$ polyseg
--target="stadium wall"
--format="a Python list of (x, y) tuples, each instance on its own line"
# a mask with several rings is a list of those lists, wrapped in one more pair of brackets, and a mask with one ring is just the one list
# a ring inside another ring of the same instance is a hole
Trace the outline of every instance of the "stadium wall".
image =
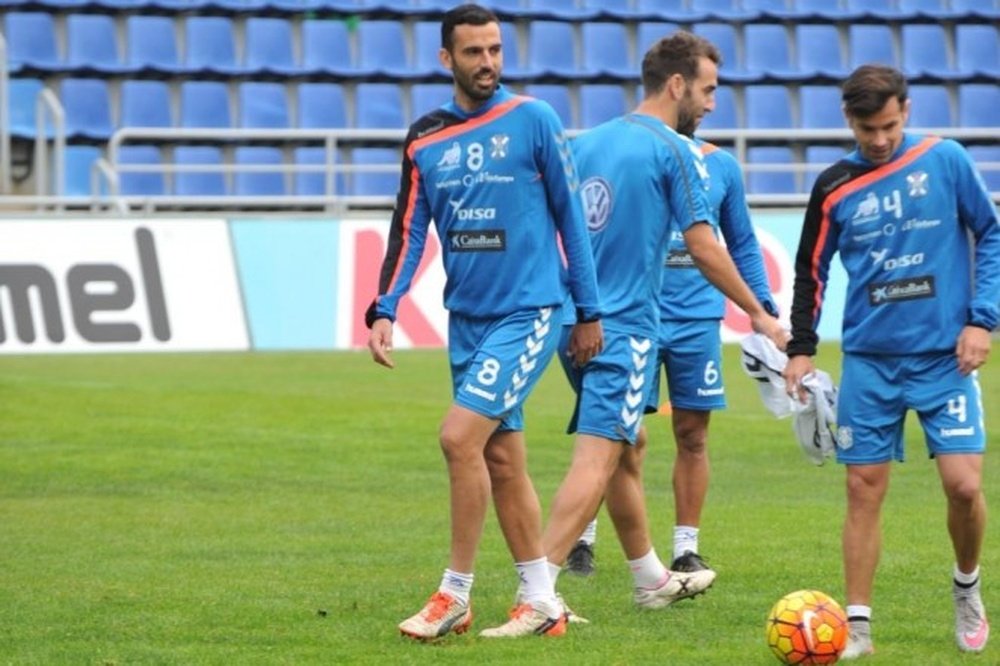
[[(0, 227), (0, 353), (155, 352), (352, 349), (364, 347), (368, 338), (362, 315), (376, 289), (389, 223), (386, 216), (333, 219), (180, 218), (4, 220)], [(447, 318), (440, 304), (444, 281), (437, 238), (431, 235), (410, 296), (402, 303), (394, 342), (398, 348), (444, 346), (447, 334)], [(786, 319), (792, 296), (795, 257), (802, 211), (762, 210), (753, 214), (772, 289)], [(845, 277), (838, 262), (831, 272), (820, 333), (824, 339), (839, 339)], [(729, 303), (724, 324), (724, 339), (733, 342), (749, 332), (748, 319)]]

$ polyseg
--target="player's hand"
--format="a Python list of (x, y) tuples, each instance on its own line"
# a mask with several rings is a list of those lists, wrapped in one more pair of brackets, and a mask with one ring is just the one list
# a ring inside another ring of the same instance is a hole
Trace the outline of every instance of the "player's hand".
[(375, 320), (372, 326), (368, 344), (369, 349), (375, 362), (389, 368), (393, 368), (394, 364), (390, 356), (392, 349), (392, 344), (393, 326), (392, 321), (386, 318), (381, 318)]
[(783, 327), (775, 317), (762, 310), (762, 314), (751, 317), (751, 324), (753, 330), (766, 336), (774, 343), (779, 350), (785, 351), (789, 342), (791, 337), (790, 332)]
[(972, 326), (965, 326), (961, 332), (956, 345), (956, 353), (958, 360), (959, 370), (962, 375), (967, 375), (985, 364), (990, 350), (990, 332), (983, 328)]
[(796, 399), (805, 404), (807, 400), (807, 391), (802, 385), (802, 379), (806, 376), (810, 374), (815, 370), (812, 357), (804, 355), (792, 356), (788, 361), (782, 374), (785, 381), (786, 388), (786, 392), (792, 399)]
[(603, 347), (603, 329), (600, 321), (592, 322), (579, 322), (573, 326), (566, 354), (573, 359), (575, 365), (579, 367), (584, 365), (594, 357), (599, 354)]

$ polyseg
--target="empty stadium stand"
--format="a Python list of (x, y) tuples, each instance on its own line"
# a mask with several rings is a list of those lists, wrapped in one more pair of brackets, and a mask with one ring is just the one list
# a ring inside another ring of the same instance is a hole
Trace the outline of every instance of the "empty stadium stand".
[[(58, 142), (35, 144), (40, 134), (66, 140), (62, 172), (41, 174), (37, 191), (90, 199), (116, 189), (124, 198), (219, 197), (391, 197), (399, 182), (392, 170), (380, 171), (378, 159), (395, 161), (408, 123), (452, 99), (451, 79), (438, 57), (441, 12), (455, 4), (450, 0), (0, 0), (0, 74), (8, 96), (0, 142), (12, 142), (29, 171), (36, 148), (54, 152)], [(850, 143), (840, 109), (838, 83), (856, 66), (873, 61), (901, 67), (911, 83), (911, 126), (947, 131), (966, 143), (977, 162), (996, 165), (1000, 131), (1000, 0), (486, 0), (503, 19), (504, 79), (512, 88), (548, 101), (569, 129), (586, 129), (628, 111), (641, 98), (640, 67), (643, 54), (657, 39), (681, 27), (711, 39), (724, 54), (715, 109), (701, 129), (748, 164), (747, 183), (751, 195), (805, 195), (815, 177), (814, 165), (842, 152)], [(116, 170), (117, 183), (94, 177), (104, 163)], [(983, 174), (991, 188), (999, 190), (1000, 168)], [(10, 145), (0, 145), (0, 155), (10, 161)], [(148, 130), (116, 139), (123, 130)], [(1, 190), (10, 194), (12, 182), (0, 182)]]

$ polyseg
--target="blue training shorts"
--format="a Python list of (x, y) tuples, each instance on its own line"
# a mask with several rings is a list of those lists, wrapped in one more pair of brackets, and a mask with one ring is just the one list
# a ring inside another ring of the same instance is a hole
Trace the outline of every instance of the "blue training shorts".
[(478, 319), (452, 313), (449, 318), (449, 354), (455, 403), (481, 415), (502, 421), (498, 429), (504, 431), (523, 431), (523, 403), (542, 374), (556, 350), (560, 325), (560, 306), (543, 308), (521, 311), (496, 319)]
[(847, 464), (871, 464), (904, 459), (903, 427), (906, 411), (911, 408), (918, 414), (930, 456), (960, 453), (982, 453), (985, 449), (985, 433), (981, 393), (976, 371), (963, 377), (958, 370), (957, 358), (953, 352), (895, 356), (844, 353), (838, 406), (837, 460)]
[[(722, 362), (720, 324), (718, 320), (698, 320), (661, 322), (659, 351), (657, 361), (657, 369), (662, 365), (666, 377), (669, 399), (673, 407), (698, 411), (711, 411), (726, 408), (725, 389), (722, 374)], [(657, 412), (660, 403), (659, 382), (656, 378), (646, 406), (646, 413)]]
[(653, 339), (604, 329), (604, 347), (601, 353), (581, 368), (573, 366), (572, 361), (566, 354), (572, 326), (563, 326), (559, 357), (570, 384), (576, 394), (575, 408), (567, 429), (569, 433), (577, 432), (634, 444), (642, 421), (643, 407), (656, 380), (656, 345)]

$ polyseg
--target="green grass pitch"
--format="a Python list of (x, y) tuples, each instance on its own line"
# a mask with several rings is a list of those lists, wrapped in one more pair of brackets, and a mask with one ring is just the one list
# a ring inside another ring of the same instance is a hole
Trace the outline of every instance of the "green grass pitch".
[[(817, 469), (806, 462), (794, 441), (789, 422), (769, 416), (729, 345), (725, 360), (730, 408), (713, 416), (711, 436), (712, 483), (702, 525), (701, 547), (720, 576), (707, 595), (658, 611), (640, 612), (632, 607), (630, 577), (606, 514), (600, 514), (597, 575), (586, 580), (563, 575), (559, 585), (570, 604), (593, 624), (569, 632), (566, 638), (489, 642), (471, 633), (426, 646), (399, 638), (395, 624), (419, 608), (438, 583), (448, 550), (447, 481), (435, 434), (451, 395), (444, 352), (396, 352), (397, 370), (385, 371), (362, 353), (0, 356), (0, 664), (539, 664), (773, 664), (764, 641), (764, 617), (779, 596), (799, 588), (816, 588), (843, 599), (839, 537), (843, 511), (843, 470), (831, 463)], [(1000, 647), (992, 644), (980, 658), (961, 656), (954, 645), (950, 576), (953, 559), (945, 529), (945, 505), (933, 464), (927, 460), (917, 421), (907, 422), (908, 463), (896, 466), (883, 519), (883, 551), (874, 600), (875, 664), (995, 664)], [(571, 396), (554, 363), (527, 403), (529, 465), (546, 509), (570, 459), (571, 439), (564, 432)], [(514, 593), (515, 574), (492, 513), (486, 526), (476, 570), (474, 631), (503, 621)], [(673, 448), (667, 418), (650, 416), (651, 446), (645, 475), (654, 540), (662, 557), (669, 558), (673, 512), (669, 482)], [(990, 437), (985, 476), (987, 499), (997, 505), (1000, 474), (1000, 359), (993, 358), (981, 374)], [(988, 531), (983, 558), (986, 606), (1000, 617), (1000, 568), (995, 531)], [(817, 362), (837, 376), (838, 351), (826, 345)]]

